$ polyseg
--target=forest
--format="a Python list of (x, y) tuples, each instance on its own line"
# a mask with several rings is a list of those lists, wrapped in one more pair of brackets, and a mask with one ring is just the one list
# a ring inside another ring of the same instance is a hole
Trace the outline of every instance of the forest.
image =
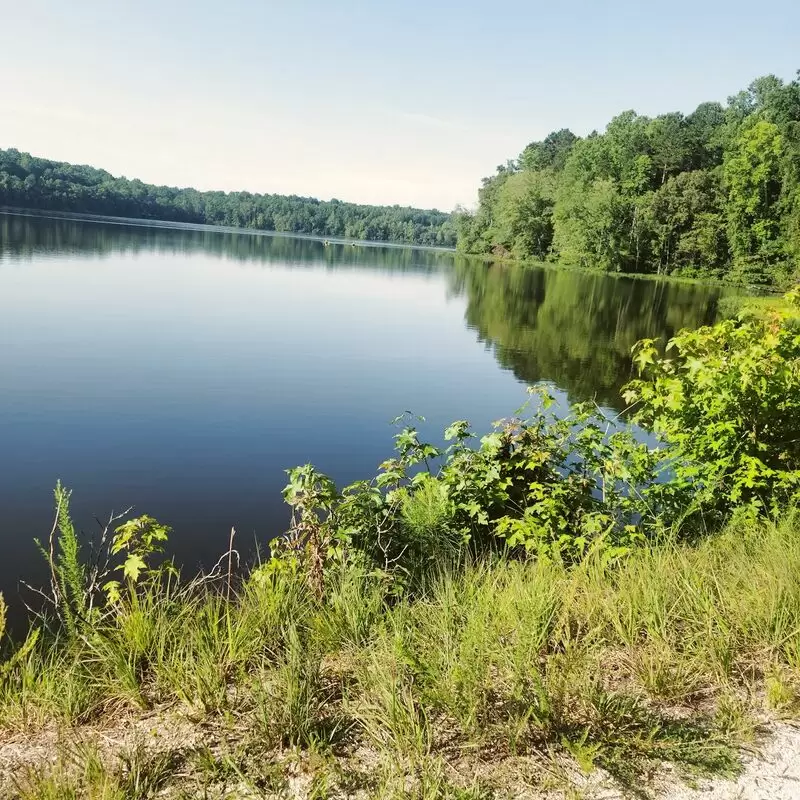
[(757, 79), (745, 90), (727, 99), (727, 104), (704, 102), (688, 115), (675, 111), (650, 118), (629, 110), (613, 118), (603, 133), (594, 131), (582, 139), (566, 128), (553, 132), (542, 141), (535, 141), (482, 182), (477, 211), (457, 211), (458, 247), (462, 252), (532, 260), (546, 260), (605, 271), (722, 279), (743, 284), (782, 287), (800, 275), (800, 72), (788, 83), (772, 75)]
[(408, 207), (360, 205), (337, 200), (323, 201), (313, 198), (244, 192), (200, 191), (195, 189), (158, 186), (114, 176), (102, 169), (47, 160), (14, 149), (0, 150), (0, 206), (20, 207), (181, 222), (229, 226), (270, 231), (433, 246), (452, 247), (456, 245), (456, 230), (450, 214), (434, 210), (421, 210)]

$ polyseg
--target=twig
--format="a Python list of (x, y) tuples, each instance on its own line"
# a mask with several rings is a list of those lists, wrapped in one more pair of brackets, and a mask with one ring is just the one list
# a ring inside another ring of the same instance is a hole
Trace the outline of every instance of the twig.
[(53, 596), (52, 600), (57, 609), (59, 605), (59, 597), (58, 584), (54, 556), (55, 533), (58, 526), (61, 504), (61, 497), (59, 494), (53, 525), (49, 537), (49, 562), (51, 573), (51, 591)]
[(88, 575), (89, 579), (86, 591), (86, 601), (88, 608), (88, 613), (90, 617), (94, 608), (95, 599), (102, 583), (109, 574), (109, 568), (111, 556), (111, 550), (108, 544), (109, 532), (116, 522), (129, 515), (134, 508), (131, 506), (120, 513), (111, 512), (108, 521), (104, 524), (98, 517), (94, 518), (101, 529), (101, 533), (95, 549), (93, 544), (92, 548), (95, 554)]
[(230, 534), (228, 556), (227, 581), (226, 601), (229, 606), (230, 601), (231, 587), (232, 565), (233, 542), (235, 535), (235, 528), (232, 526)]
[(46, 602), (50, 604), (54, 604), (54, 598), (41, 590), (34, 587), (30, 584), (25, 581), (20, 580), (20, 585), (24, 588), (33, 593), (43, 598)]
[(240, 562), (240, 555), (237, 550), (233, 549), (221, 556), (209, 572), (205, 574), (200, 574), (194, 578), (187, 584), (187, 588), (192, 587), (198, 587), (204, 584), (217, 580), (222, 575), (221, 570), (221, 565), (226, 558), (235, 556), (237, 567)]

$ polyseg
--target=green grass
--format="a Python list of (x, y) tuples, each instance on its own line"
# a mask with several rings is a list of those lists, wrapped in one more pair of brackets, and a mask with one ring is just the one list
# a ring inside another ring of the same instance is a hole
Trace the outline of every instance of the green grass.
[[(555, 772), (607, 770), (623, 785), (636, 786), (660, 762), (671, 762), (688, 774), (737, 772), (736, 746), (754, 735), (756, 717), (766, 711), (789, 716), (797, 712), (800, 680), (800, 517), (789, 512), (779, 524), (734, 522), (723, 532), (694, 546), (667, 540), (615, 561), (598, 554), (570, 568), (548, 560), (514, 561), (499, 556), (434, 570), (422, 593), (398, 596), (384, 580), (358, 564), (333, 563), (326, 578), (327, 598), (315, 600), (299, 575), (255, 573), (229, 601), (212, 587), (150, 586), (89, 634), (71, 639), (45, 637), (0, 680), (0, 729), (36, 740), (47, 727), (60, 729), (62, 757), (55, 763), (22, 766), (10, 796), (22, 799), (203, 796), (201, 791), (248, 786), (258, 796), (279, 796), (291, 776), (304, 775), (306, 796), (337, 796), (353, 786), (372, 797), (467, 798), (513, 796)], [(157, 753), (132, 740), (110, 755), (82, 744), (84, 732), (127, 723), (166, 708), (195, 725), (202, 745), (179, 740)], [(433, 512), (426, 508), (409, 511), (409, 525), (423, 525)], [(519, 769), (520, 758), (542, 765), (536, 776)]]
[(21, 771), (14, 781), (16, 796), (23, 800), (146, 800), (155, 797), (180, 767), (180, 760), (172, 753), (150, 754), (139, 744), (129, 749), (124, 749), (111, 759), (103, 758), (97, 748), (90, 744), (77, 743), (62, 749), (54, 765), (46, 767), (30, 767)]
[(776, 294), (765, 294), (757, 296), (743, 295), (729, 295), (721, 298), (718, 310), (718, 315), (720, 319), (735, 318), (742, 314), (759, 316), (772, 312), (785, 312), (790, 311), (791, 307), (787, 300), (782, 295)]

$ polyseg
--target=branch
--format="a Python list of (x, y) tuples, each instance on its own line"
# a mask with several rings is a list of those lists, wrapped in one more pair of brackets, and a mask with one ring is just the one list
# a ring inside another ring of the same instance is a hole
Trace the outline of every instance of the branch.
[(55, 535), (58, 526), (61, 504), (61, 498), (59, 495), (53, 525), (49, 537), (49, 562), (51, 574), (51, 583), (52, 601), (56, 608), (58, 608), (59, 602), (59, 598), (58, 583), (54, 557)]
[[(230, 602), (231, 586), (232, 565), (233, 543), (235, 535), (235, 527), (231, 528), (229, 543), (227, 573), (227, 582), (226, 601), (229, 606)], [(237, 568), (238, 566), (238, 552), (237, 554)]]

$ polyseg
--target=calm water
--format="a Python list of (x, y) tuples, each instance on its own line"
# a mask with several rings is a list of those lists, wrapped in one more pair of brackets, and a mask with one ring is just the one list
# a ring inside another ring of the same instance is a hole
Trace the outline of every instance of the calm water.
[(16, 596), (18, 578), (45, 579), (32, 538), (47, 536), (51, 522), (51, 493), (57, 477), (72, 489), (75, 520), (91, 531), (94, 518), (131, 505), (174, 526), (170, 548), (186, 566), (211, 565), (226, 548), (229, 529), (235, 525), (243, 550), (284, 530), (288, 518), (280, 497), (286, 467), (310, 461), (342, 482), (371, 475), (392, 447), (390, 420), (406, 409), (425, 416), (431, 440), (451, 419), (466, 418), (482, 429), (522, 404), (527, 382), (549, 380), (572, 399), (594, 398), (616, 407), (619, 387), (630, 376), (629, 349), (642, 336), (669, 336), (678, 329), (714, 320), (720, 290), (706, 287), (602, 277), (555, 270), (471, 264), (450, 253), (397, 248), (330, 246), (311, 240), (181, 228), (150, 227), (0, 214), (0, 545), (0, 591)]

